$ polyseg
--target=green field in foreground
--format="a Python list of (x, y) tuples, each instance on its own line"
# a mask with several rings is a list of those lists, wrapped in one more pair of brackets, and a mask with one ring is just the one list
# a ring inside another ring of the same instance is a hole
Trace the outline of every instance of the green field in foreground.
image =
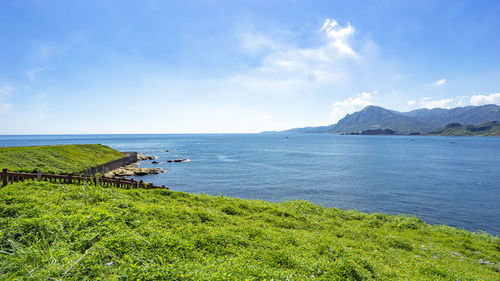
[(500, 280), (500, 238), (484, 233), (479, 234), (444, 226), (429, 225), (414, 217), (371, 214), (323, 207), (304, 201), (290, 201), (279, 203), (204, 195), (193, 195), (165, 190), (126, 190), (79, 185), (60, 185), (43, 182), (23, 182), (0, 188), (0, 279), (63, 280), (92, 280), (96, 279), (113, 280)]
[(75, 173), (80, 172), (88, 168), (99, 165), (124, 157), (123, 154), (107, 146), (95, 144), (84, 144), (80, 145), (65, 145), (43, 146), (17, 147), (0, 147), (0, 169), (7, 168), (11, 171), (33, 172), (39, 169), (43, 172), (48, 173)]

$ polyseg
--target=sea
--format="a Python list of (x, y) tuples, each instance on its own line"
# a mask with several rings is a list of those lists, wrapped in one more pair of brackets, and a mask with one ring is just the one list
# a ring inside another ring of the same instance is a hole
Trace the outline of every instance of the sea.
[[(323, 206), (340, 208), (346, 210), (354, 209), (369, 213), (404, 214), (418, 217), (429, 224), (443, 224), (478, 232), (484, 231), (494, 235), (500, 235), (500, 137), (395, 136), (355, 136), (324, 134), (180, 134), (140, 135), (0, 135), (0, 146), (22, 146), (68, 144), (103, 144), (120, 151), (136, 151), (142, 154), (157, 156), (159, 164), (152, 164), (151, 160), (140, 162), (141, 167), (160, 167), (166, 172), (156, 175), (149, 175), (136, 178), (159, 185), (165, 185), (176, 191), (282, 202), (288, 200), (306, 200)], [(166, 160), (188, 158), (188, 162), (170, 163)]]

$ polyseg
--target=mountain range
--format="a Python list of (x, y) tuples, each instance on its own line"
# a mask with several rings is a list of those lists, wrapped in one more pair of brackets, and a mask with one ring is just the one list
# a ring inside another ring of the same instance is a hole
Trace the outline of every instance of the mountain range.
[(458, 107), (450, 109), (437, 108), (433, 109), (419, 109), (408, 112), (402, 112), (391, 110), (376, 106), (368, 106), (361, 110), (352, 114), (348, 114), (336, 124), (326, 126), (297, 128), (281, 132), (288, 133), (338, 133), (342, 134), (357, 133), (367, 130), (392, 130), (399, 134), (426, 134), (432, 132), (438, 131), (448, 124), (453, 123), (457, 123), (471, 125), (478, 125), (492, 121), (500, 121), (500, 106), (489, 104), (491, 105)]

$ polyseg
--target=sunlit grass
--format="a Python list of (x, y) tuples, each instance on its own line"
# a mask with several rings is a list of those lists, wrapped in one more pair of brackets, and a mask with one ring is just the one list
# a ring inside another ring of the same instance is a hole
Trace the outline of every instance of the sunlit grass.
[(7, 168), (11, 171), (33, 172), (39, 169), (43, 172), (48, 173), (75, 173), (80, 172), (88, 168), (99, 165), (124, 157), (123, 154), (109, 147), (95, 144), (82, 145), (65, 145), (43, 146), (17, 147), (0, 147), (0, 169)]
[(414, 217), (369, 214), (323, 207), (304, 201), (290, 201), (279, 203), (204, 195), (193, 195), (165, 190), (125, 190), (96, 187), (89, 185), (62, 185), (40, 182), (24, 182), (0, 188), (0, 279), (58, 280), (62, 279), (91, 280), (95, 279), (142, 280), (398, 280), (500, 280), (500, 238), (484, 233), (479, 234), (444, 226), (431, 226)]

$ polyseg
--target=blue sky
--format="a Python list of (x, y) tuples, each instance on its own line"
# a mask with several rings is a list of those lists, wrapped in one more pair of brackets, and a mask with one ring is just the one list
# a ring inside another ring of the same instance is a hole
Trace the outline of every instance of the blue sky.
[(136, 1), (31, 1), (5, 0), (0, 3), (0, 134), (109, 133), (231, 133), (279, 130), (295, 127), (333, 124), (345, 115), (371, 104), (406, 112), (418, 108), (449, 107), (494, 103), (500, 104), (500, 1)]

